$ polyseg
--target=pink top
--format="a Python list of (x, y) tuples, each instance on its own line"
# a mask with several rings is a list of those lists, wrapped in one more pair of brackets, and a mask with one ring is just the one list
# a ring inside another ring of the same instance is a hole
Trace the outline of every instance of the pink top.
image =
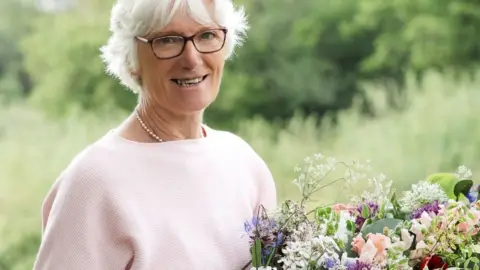
[(250, 260), (248, 238), (244, 233), (244, 221), (251, 218), (260, 204), (270, 209), (277, 206), (275, 184), (267, 166), (246, 142), (231, 133), (207, 129), (208, 137), (200, 139), (154, 143), (140, 143), (126, 140), (112, 131), (80, 153), (54, 183), (44, 202), (43, 208), (42, 241), (33, 270), (151, 270), (155, 269), (170, 270), (186, 269), (233, 270), (240, 269)]

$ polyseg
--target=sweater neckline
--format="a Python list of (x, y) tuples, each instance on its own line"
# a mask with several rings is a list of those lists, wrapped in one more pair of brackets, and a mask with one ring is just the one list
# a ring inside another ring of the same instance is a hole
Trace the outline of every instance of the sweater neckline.
[(191, 139), (175, 140), (159, 142), (143, 142), (135, 141), (127, 139), (119, 134), (116, 128), (111, 129), (107, 132), (106, 137), (110, 138), (115, 142), (124, 145), (132, 147), (151, 149), (154, 148), (182, 147), (191, 147), (200, 146), (205, 144), (212, 140), (216, 136), (216, 131), (206, 125), (203, 125), (206, 135), (205, 137), (195, 139)]

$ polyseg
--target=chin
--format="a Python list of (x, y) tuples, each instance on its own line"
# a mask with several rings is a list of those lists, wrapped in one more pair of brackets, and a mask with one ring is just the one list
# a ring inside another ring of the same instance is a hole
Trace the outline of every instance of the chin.
[(194, 113), (203, 112), (206, 108), (212, 104), (214, 100), (210, 99), (206, 99), (204, 100), (198, 100), (195, 102), (189, 102), (185, 104), (184, 111), (187, 113)]
[(182, 87), (174, 84), (172, 91), (180, 100), (179, 102), (184, 104), (176, 107), (182, 108), (186, 112), (199, 112), (204, 110), (214, 102), (217, 96), (218, 92), (218, 87), (219, 86), (215, 87), (211, 80), (210, 75), (206, 79), (197, 85), (188, 87)]

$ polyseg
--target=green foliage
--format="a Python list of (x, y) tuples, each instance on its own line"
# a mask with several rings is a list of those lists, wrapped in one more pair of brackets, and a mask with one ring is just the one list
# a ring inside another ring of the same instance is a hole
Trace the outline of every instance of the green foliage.
[(2, 0), (0, 3), (0, 88), (0, 96), (6, 97), (10, 100), (17, 100), (25, 96), (30, 92), (32, 85), (30, 76), (26, 71), (24, 65), (24, 60), (19, 43), (21, 39), (27, 36), (31, 33), (30, 20), (35, 18), (38, 14), (33, 9), (23, 6), (19, 1), (13, 0)]
[[(373, 47), (365, 36), (360, 35), (353, 37), (343, 35), (341, 28), (343, 24), (339, 18), (348, 18), (353, 16), (357, 1), (287, 1), (278, 6), (278, 1), (267, 0), (259, 2), (247, 2), (247, 9), (252, 27), (246, 45), (238, 51), (238, 55), (227, 66), (228, 73), (224, 81), (224, 91), (220, 96), (220, 102), (212, 106), (211, 119), (217, 120), (216, 115), (240, 115), (248, 118), (258, 114), (269, 120), (288, 119), (297, 111), (312, 114), (322, 115), (327, 112), (349, 107), (353, 99), (361, 90), (357, 84), (361, 77), (356, 70), (356, 64), (373, 51)], [(222, 100), (235, 100), (236, 106), (222, 106)], [(244, 84), (238, 84), (239, 80)]]
[(397, 226), (401, 224), (403, 221), (398, 219), (390, 218), (384, 218), (382, 219), (376, 220), (369, 224), (364, 227), (361, 231), (363, 237), (366, 238), (367, 235), (371, 233), (374, 234), (382, 234), (385, 232), (385, 228), (387, 228), (390, 230), (395, 230)]
[(41, 241), (41, 235), (37, 232), (32, 232), (24, 235), (19, 241), (8, 246), (1, 254), (0, 259), (0, 270), (28, 269), (31, 268), (34, 262), (35, 256)]
[(455, 184), (454, 191), (455, 199), (458, 201), (460, 197), (460, 195), (468, 196), (469, 192), (473, 185), (473, 181), (471, 180), (460, 180)]
[(455, 186), (459, 179), (454, 175), (450, 173), (435, 173), (426, 178), (429, 183), (439, 184), (440, 186), (445, 192), (450, 199), (456, 199), (456, 196), (454, 192)]
[[(99, 48), (105, 43), (109, 28), (106, 13), (100, 12), (94, 16), (81, 9), (69, 13), (43, 17), (37, 21), (34, 33), (23, 41), (24, 52), (27, 56), (26, 65), (35, 82), (35, 87), (31, 98), (33, 102), (41, 108), (56, 115), (63, 115), (71, 107), (77, 105), (82, 109), (91, 110), (102, 110), (111, 108), (132, 109), (136, 102), (135, 96), (130, 92), (124, 89), (114, 80), (105, 74), (103, 64), (99, 56)], [(43, 44), (39, 48), (36, 44)]]
[[(475, 70), (480, 60), (478, 33), (480, 26), (479, 4), (471, 1), (443, 1), (441, 5), (435, 0), (414, 1), (410, 0), (383, 1), (379, 0), (299, 1), (283, 1), (266, 0), (260, 1), (244, 0), (237, 3), (245, 5), (251, 26), (246, 43), (226, 65), (221, 94), (205, 115), (208, 122), (217, 126), (236, 128), (235, 123), (258, 115), (270, 121), (284, 123), (298, 112), (308, 115), (323, 116), (349, 108), (353, 102), (360, 102), (364, 112), (374, 113), (366, 97), (364, 83), (377, 83), (384, 87), (390, 104), (399, 105), (403, 99), (397, 99), (405, 83), (407, 72), (412, 70), (419, 78), (430, 70), (462, 72)], [(31, 100), (41, 108), (56, 115), (62, 115), (73, 106), (95, 111), (116, 108), (131, 110), (135, 103), (135, 96), (105, 74), (99, 55), (99, 47), (107, 42), (109, 17), (112, 1), (91, 0), (79, 2), (77, 9), (63, 13), (41, 15), (12, 0), (2, 2), (1, 10), (14, 10), (19, 12), (6, 12), (0, 21), (0, 43), (4, 49), (0, 54), (0, 90), (12, 100), (22, 88), (24, 93), (32, 93)]]
[(444, 190), (447, 195), (449, 199), (456, 200), (461, 200), (459, 199), (465, 200), (473, 185), (473, 181), (466, 179), (458, 179), (458, 177), (451, 173), (436, 173), (427, 177), (427, 181), (431, 183), (435, 183), (439, 185)]
[(422, 0), (424, 1), (404, 0), (383, 1), (379, 0), (364, 0), (359, 2), (359, 7), (349, 30), (355, 33), (366, 31), (371, 31), (375, 33), (373, 41), (376, 47), (375, 52), (362, 63), (363, 70), (374, 74), (382, 71), (398, 77), (401, 71), (407, 69), (412, 69), (421, 74), (433, 68), (439, 70), (455, 68), (464, 71), (477, 66), (480, 58), (479, 49), (480, 41), (474, 38), (480, 28), (480, 20), (479, 3), (474, 1)]
[(262, 264), (261, 257), (262, 259), (262, 243), (260, 239), (256, 239), (255, 243), (252, 248), (253, 255), (252, 258), (252, 265), (255, 267), (260, 267)]

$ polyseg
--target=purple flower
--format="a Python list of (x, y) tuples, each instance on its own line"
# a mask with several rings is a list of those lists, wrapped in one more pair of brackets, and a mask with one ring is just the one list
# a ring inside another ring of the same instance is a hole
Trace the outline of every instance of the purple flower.
[(350, 262), (346, 263), (346, 270), (371, 270), (372, 266), (371, 264), (359, 261), (360, 260), (355, 260), (354, 262)]
[(258, 222), (258, 218), (256, 217), (252, 217), (252, 218), (251, 222), (247, 221), (244, 222), (244, 228), (245, 232), (249, 233), (249, 235), (256, 226), (257, 226)]
[(331, 257), (327, 258), (326, 258), (324, 262), (323, 267), (327, 269), (331, 269), (339, 266), (340, 265), (340, 261), (336, 258)]
[(428, 203), (427, 203), (420, 207), (414, 210), (411, 215), (411, 219), (415, 219), (420, 218), (423, 212), (427, 212), (429, 214), (433, 214), (437, 215), (439, 212), (440, 208), (438, 200), (435, 200), (435, 201)]
[[(357, 210), (357, 216), (355, 222), (357, 230), (360, 230), (363, 225), (368, 218), (373, 218), (378, 214), (379, 210), (379, 206), (377, 203), (373, 202), (366, 202), (359, 205), (356, 210)], [(366, 204), (369, 210), (369, 214), (367, 218), (365, 218), (362, 216), (362, 212), (363, 206)]]
[(283, 236), (282, 232), (279, 232), (277, 235), (277, 237), (275, 243), (274, 242), (273, 247), (277, 247), (282, 245), (283, 243)]
[(276, 221), (272, 221), (265, 217), (266, 218), (253, 217), (251, 221), (246, 221), (244, 224), (244, 230), (248, 233), (250, 240), (250, 244), (253, 245), (257, 240), (261, 240), (262, 252), (262, 259), (267, 258), (275, 247), (279, 245), (283, 240), (283, 235), (278, 231), (278, 227)]

